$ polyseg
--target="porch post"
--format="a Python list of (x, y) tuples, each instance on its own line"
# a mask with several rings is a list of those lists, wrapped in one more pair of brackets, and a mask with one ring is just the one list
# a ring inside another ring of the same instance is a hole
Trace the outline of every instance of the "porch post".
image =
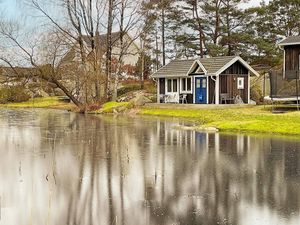
[(251, 81), (250, 76), (250, 71), (248, 71), (248, 103), (249, 105), (251, 100), (250, 95)]
[(209, 97), (210, 99), (209, 92), (209, 87), (210, 89), (209, 84), (210, 77), (208, 76), (206, 77), (207, 91), (206, 96), (207, 96), (206, 100), (206, 104), (209, 104)]
[(216, 76), (215, 89), (215, 104), (218, 105), (219, 105), (219, 99), (220, 95), (219, 97), (220, 92), (219, 88), (220, 90), (220, 75), (218, 75)]
[(158, 78), (157, 81), (157, 103), (160, 103), (160, 78)]

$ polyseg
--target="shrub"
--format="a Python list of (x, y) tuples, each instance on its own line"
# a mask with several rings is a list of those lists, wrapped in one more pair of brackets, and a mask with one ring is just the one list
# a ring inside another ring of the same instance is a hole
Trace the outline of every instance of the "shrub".
[(8, 88), (1, 88), (0, 91), (0, 104), (4, 104), (8, 102), (9, 97), (9, 93)]
[(258, 104), (262, 103), (264, 99), (264, 98), (261, 87), (259, 86), (261, 85), (253, 85), (250, 90), (251, 90), (251, 91), (250, 95), (252, 100), (253, 100)]
[(31, 96), (27, 93), (25, 88), (21, 86), (5, 86), (7, 87), (2, 87), (0, 90), (0, 103), (3, 104), (7, 103), (8, 102), (22, 102), (27, 101), (29, 100)]
[(88, 105), (88, 111), (95, 111), (100, 109), (101, 108), (101, 104), (97, 103), (93, 103), (93, 104)]
[(125, 86), (118, 89), (118, 97), (121, 96), (122, 96), (130, 92), (140, 90), (140, 84), (131, 84), (126, 86)]

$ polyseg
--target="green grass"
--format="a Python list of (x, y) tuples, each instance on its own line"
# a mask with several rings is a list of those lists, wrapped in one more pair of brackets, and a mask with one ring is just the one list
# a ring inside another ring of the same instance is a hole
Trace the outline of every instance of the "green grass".
[(59, 97), (45, 97), (43, 98), (37, 98), (31, 99), (25, 102), (18, 103), (14, 103), (0, 104), (0, 107), (15, 108), (44, 108), (63, 109), (70, 109), (73, 107), (74, 107), (71, 103), (67, 103), (60, 101), (59, 102)]
[(100, 110), (95, 111), (95, 113), (111, 113), (115, 110), (123, 109), (127, 109), (131, 108), (131, 103), (127, 102), (108, 102), (104, 104), (103, 105)]
[(140, 113), (144, 115), (167, 116), (185, 118), (197, 122), (198, 125), (204, 127), (215, 127), (222, 131), (237, 132), (273, 133), (275, 134), (290, 135), (300, 135), (300, 112), (289, 112), (282, 114), (272, 114), (270, 107), (265, 108), (261, 106), (250, 107), (229, 109), (199, 110), (193, 109), (165, 109), (153, 108), (149, 109), (147, 108), (141, 109)]

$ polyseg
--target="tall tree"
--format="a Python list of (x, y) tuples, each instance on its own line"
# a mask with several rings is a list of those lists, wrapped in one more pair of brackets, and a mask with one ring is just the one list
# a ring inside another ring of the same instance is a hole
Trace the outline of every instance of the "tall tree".
[(106, 76), (105, 89), (106, 93), (105, 95), (105, 99), (108, 99), (109, 95), (108, 97), (110, 87), (110, 83), (112, 67), (112, 31), (114, 18), (113, 11), (114, 13), (115, 4), (115, 0), (108, 0), (108, 9), (107, 28), (107, 33), (106, 38), (107, 36), (106, 45)]
[(220, 43), (224, 46), (227, 46), (227, 55), (234, 55), (238, 53), (236, 47), (240, 41), (240, 36), (243, 31), (242, 30), (242, 26), (246, 17), (245, 9), (244, 11), (240, 6), (241, 3), (245, 3), (249, 0), (222, 0), (223, 6), (220, 12), (221, 14), (221, 20), (223, 32), (222, 43)]
[(203, 6), (205, 1), (195, 0), (185, 0), (183, 6), (182, 4), (182, 9), (188, 13), (184, 13), (185, 17), (185, 21), (184, 19), (183, 21), (187, 26), (188, 27), (196, 31), (198, 36), (198, 38), (194, 37), (195, 40), (198, 40), (195, 46), (200, 46), (195, 48), (199, 50), (199, 54), (202, 59), (205, 53), (205, 35), (204, 28), (205, 30), (205, 25), (204, 20), (205, 22), (203, 11)]

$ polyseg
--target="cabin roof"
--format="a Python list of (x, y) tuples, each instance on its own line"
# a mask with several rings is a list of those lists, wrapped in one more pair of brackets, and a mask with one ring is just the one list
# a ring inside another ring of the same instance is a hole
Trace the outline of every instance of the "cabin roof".
[(289, 36), (278, 43), (279, 46), (296, 45), (300, 45), (300, 36)]
[(237, 56), (223, 56), (221, 57), (203, 58), (199, 60), (202, 65), (203, 65), (206, 70), (208, 74), (216, 74), (220, 69), (233, 60)]
[(259, 74), (247, 63), (243, 59), (238, 56), (223, 56), (221, 57), (204, 58), (196, 60), (174, 60), (165, 66), (160, 69), (151, 76), (154, 77), (177, 77), (188, 76), (197, 62), (206, 75), (211, 75), (216, 76), (220, 74), (236, 62), (238, 61), (254, 75), (259, 76)]
[(152, 75), (152, 77), (178, 77), (187, 76), (191, 68), (195, 61), (195, 59), (191, 60), (174, 60), (172, 61), (168, 64), (159, 69), (159, 70)]

